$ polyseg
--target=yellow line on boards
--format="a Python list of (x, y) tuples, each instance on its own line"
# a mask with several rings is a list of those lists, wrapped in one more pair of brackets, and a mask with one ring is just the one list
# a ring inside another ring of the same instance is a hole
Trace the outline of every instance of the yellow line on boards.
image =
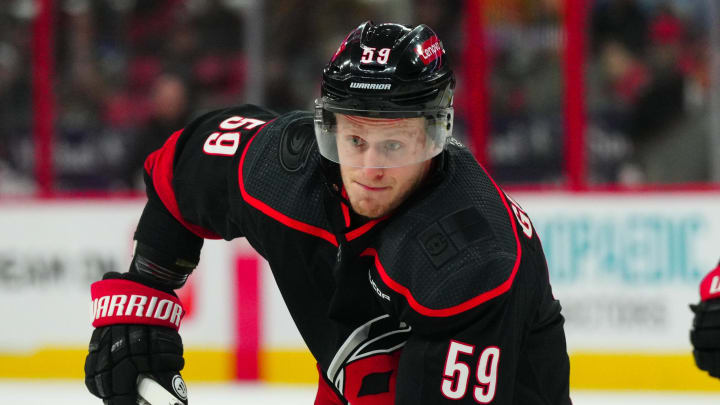
[(315, 359), (308, 350), (287, 349), (285, 350), (262, 350), (260, 354), (259, 365), (260, 363), (260, 379), (272, 383), (300, 383), (317, 384), (318, 380), (318, 376)]
[[(27, 353), (0, 353), (0, 378), (16, 378), (29, 379), (33, 378), (84, 379), (84, 365), (87, 349), (60, 347), (48, 347)], [(197, 381), (227, 381), (232, 379), (234, 374), (234, 358), (229, 350), (222, 350), (190, 349), (185, 352), (186, 366), (182, 373), (186, 379)]]
[(232, 380), (234, 376), (235, 360), (234, 354), (228, 350), (191, 349), (184, 352), (185, 363), (185, 367), (182, 373), (183, 377), (190, 381), (210, 381), (215, 382)]
[(46, 347), (29, 353), (0, 353), (0, 378), (57, 378), (84, 379), (84, 360), (88, 349)]
[[(621, 390), (700, 391), (720, 391), (720, 380), (711, 377), (696, 368), (691, 353), (624, 353), (578, 352), (570, 355), (571, 369), (571, 389)], [(47, 378), (84, 379), (83, 369), (86, 349), (59, 347), (48, 347), (29, 353), (0, 353), (0, 378)], [(314, 359), (308, 351), (293, 348), (280, 350), (263, 350), (259, 353), (260, 379), (272, 383), (316, 384), (318, 378)], [(235, 359), (231, 349), (201, 349), (189, 348), (185, 351), (186, 367), (183, 374), (188, 381), (231, 381), (234, 375)]]
[(655, 390), (688, 391), (720, 391), (720, 380), (709, 376), (707, 373), (696, 368), (692, 355), (688, 353), (659, 354), (651, 353), (588, 353), (584, 352), (571, 354), (570, 358), (571, 374), (571, 388), (578, 389)]

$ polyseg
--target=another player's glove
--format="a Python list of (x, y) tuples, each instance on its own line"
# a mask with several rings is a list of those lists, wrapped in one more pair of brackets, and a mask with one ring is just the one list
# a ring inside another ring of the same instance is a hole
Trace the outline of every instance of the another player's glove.
[(715, 269), (705, 276), (700, 285), (701, 300), (699, 304), (690, 306), (695, 315), (690, 335), (690, 340), (694, 347), (693, 353), (697, 367), (708, 372), (712, 376), (720, 378), (720, 264)]
[(187, 404), (187, 396), (185, 384), (179, 372), (184, 366), (182, 341), (177, 331), (184, 312), (179, 300), (172, 291), (164, 291), (146, 285), (135, 273), (107, 273), (102, 280), (93, 284), (91, 288), (94, 331), (91, 338), (85, 364), (85, 384), (91, 393), (103, 399), (106, 405), (137, 405), (137, 377), (142, 374), (149, 375), (167, 390)]

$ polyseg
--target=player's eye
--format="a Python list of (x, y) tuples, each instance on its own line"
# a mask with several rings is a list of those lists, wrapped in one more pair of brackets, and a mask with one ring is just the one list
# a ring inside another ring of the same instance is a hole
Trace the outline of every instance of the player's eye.
[(357, 136), (348, 136), (348, 142), (354, 147), (358, 148), (362, 147), (366, 144), (365, 140)]
[(386, 142), (385, 143), (385, 149), (388, 151), (392, 152), (396, 152), (400, 150), (405, 146), (402, 142), (394, 141), (388, 141)]

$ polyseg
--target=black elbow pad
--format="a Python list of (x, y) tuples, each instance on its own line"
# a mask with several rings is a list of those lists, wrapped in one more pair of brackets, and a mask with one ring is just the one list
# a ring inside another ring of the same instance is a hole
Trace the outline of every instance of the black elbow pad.
[(139, 273), (163, 283), (174, 289), (182, 287), (189, 275), (198, 264), (201, 250), (204, 240), (190, 231), (174, 218), (160, 202), (150, 198), (142, 214), (134, 237), (137, 242), (134, 259), (130, 271)]

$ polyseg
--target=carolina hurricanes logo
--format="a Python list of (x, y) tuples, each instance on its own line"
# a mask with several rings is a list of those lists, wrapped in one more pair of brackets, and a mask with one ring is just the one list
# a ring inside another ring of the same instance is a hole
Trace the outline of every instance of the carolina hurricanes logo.
[(439, 57), (444, 51), (442, 44), (436, 36), (432, 36), (432, 37), (425, 41), (420, 46), (416, 47), (416, 52), (424, 64), (427, 65)]
[[(394, 397), (394, 380), (400, 354), (412, 329), (404, 323), (399, 323), (388, 315), (380, 315), (352, 331), (337, 351), (326, 372), (329, 379), (346, 399), (353, 403), (370, 403), (362, 401), (356, 401), (358, 396), (376, 394), (374, 398), (378, 404), (385, 404), (387, 399)], [(373, 385), (371, 380), (375, 380)]]

